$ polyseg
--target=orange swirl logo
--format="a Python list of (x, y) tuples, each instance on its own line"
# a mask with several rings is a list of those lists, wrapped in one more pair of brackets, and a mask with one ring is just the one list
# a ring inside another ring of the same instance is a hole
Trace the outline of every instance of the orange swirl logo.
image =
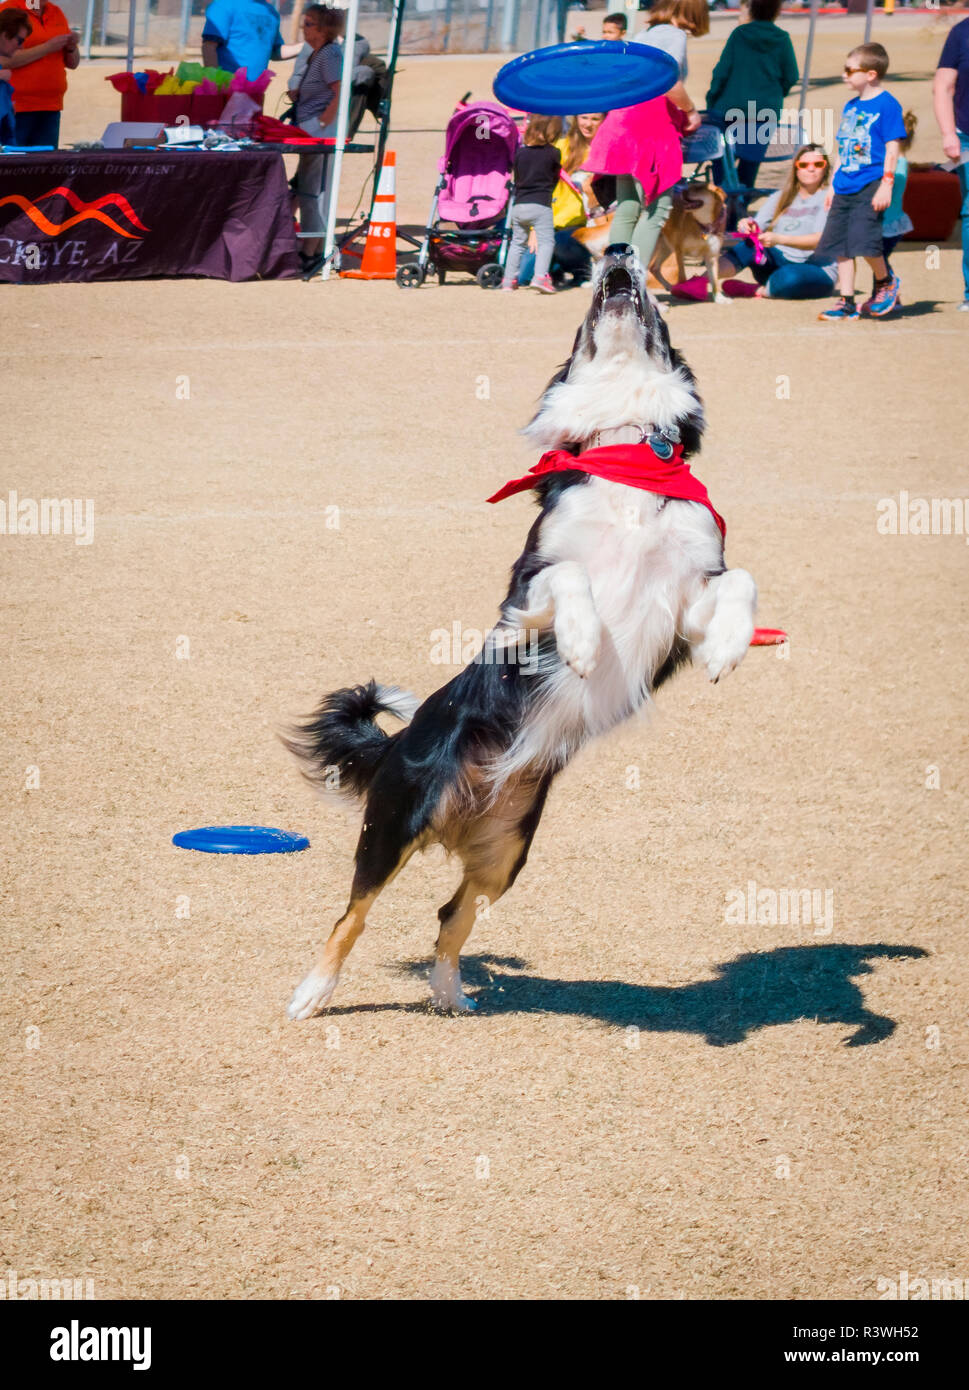
[[(99, 221), (121, 237), (132, 239), (142, 239), (133, 231), (128, 230), (102, 209), (110, 205), (123, 215), (132, 226), (145, 233), (149, 230), (138, 218), (127, 199), (119, 193), (109, 193), (89, 203), (82, 201), (72, 189), (58, 185), (31, 202), (21, 194), (13, 194), (0, 198), (0, 208), (9, 204), (19, 207), (41, 231), (49, 236), (56, 237), (87, 219)], [(52, 221), (40, 208), (40, 203), (57, 196), (62, 196), (74, 210), (74, 214), (59, 222)]]

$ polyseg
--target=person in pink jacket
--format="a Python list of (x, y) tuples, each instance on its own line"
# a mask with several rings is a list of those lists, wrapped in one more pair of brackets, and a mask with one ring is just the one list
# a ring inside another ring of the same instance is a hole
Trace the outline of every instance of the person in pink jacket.
[(672, 208), (672, 188), (683, 174), (680, 138), (681, 118), (676, 107), (663, 96), (641, 104), (609, 113), (593, 140), (583, 168), (597, 174), (616, 175), (617, 206), (611, 229), (612, 242), (634, 245), (643, 265), (648, 266), (662, 229)]
[[(634, 245), (643, 264), (647, 267), (672, 206), (672, 188), (682, 175), (681, 133), (689, 133), (700, 125), (700, 115), (684, 87), (686, 34), (709, 32), (707, 0), (661, 0), (650, 12), (651, 28), (645, 36), (636, 35), (639, 42), (673, 51), (680, 68), (680, 79), (666, 95), (609, 113), (596, 134), (583, 167), (591, 173), (616, 175), (617, 206), (611, 230), (612, 242)], [(671, 50), (666, 35), (678, 42), (679, 48)]]

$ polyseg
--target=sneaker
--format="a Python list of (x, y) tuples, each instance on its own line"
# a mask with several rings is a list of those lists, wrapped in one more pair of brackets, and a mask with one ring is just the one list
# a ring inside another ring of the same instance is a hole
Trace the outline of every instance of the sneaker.
[(544, 294), (555, 294), (557, 290), (549, 274), (541, 279), (533, 280), (530, 287)]
[(819, 313), (818, 321), (828, 321), (856, 319), (860, 317), (858, 308), (853, 301), (847, 301), (843, 297), (836, 300), (833, 305)]
[(751, 282), (746, 282), (736, 278), (722, 280), (721, 289), (724, 294), (731, 298), (752, 298), (758, 296), (758, 285)]
[(967, 298), (962, 301), (958, 307), (958, 311), (965, 312), (969, 312), (969, 298)]
[(861, 314), (873, 317), (883, 317), (895, 310), (898, 304), (899, 297), (900, 281), (898, 276), (893, 271), (887, 284), (875, 290), (872, 296), (861, 307)]
[(517, 278), (510, 281), (503, 281), (501, 285), (501, 290), (504, 292), (510, 292), (515, 290), (519, 287)]

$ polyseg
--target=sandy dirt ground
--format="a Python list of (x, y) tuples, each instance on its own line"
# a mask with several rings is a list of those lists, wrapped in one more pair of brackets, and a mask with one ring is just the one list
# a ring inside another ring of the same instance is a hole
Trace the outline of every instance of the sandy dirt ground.
[[(906, 310), (893, 322), (819, 325), (813, 305), (750, 303), (673, 307), (670, 331), (697, 373), (710, 424), (697, 469), (728, 522), (728, 559), (756, 575), (762, 622), (789, 630), (789, 648), (757, 651), (716, 688), (692, 670), (661, 692), (654, 715), (589, 748), (556, 783), (525, 874), (472, 935), (466, 962), (478, 1015), (444, 1018), (426, 1010), (426, 961), (456, 872), (437, 851), (415, 861), (378, 901), (326, 1017), (293, 1026), (284, 1007), (346, 901), (358, 819), (314, 801), (273, 734), (331, 688), (375, 675), (426, 695), (457, 670), (432, 661), (435, 628), (487, 629), (533, 513), (526, 497), (490, 509), (482, 499), (534, 460), (516, 434), (585, 312), (584, 294), (489, 296), (467, 281), (402, 294), (393, 284), (168, 282), (4, 289), (4, 495), (94, 499), (94, 539), (2, 537), (3, 795), (11, 813), (3, 865), (0, 1267), (26, 1277), (91, 1277), (97, 1297), (874, 1298), (880, 1278), (969, 1276), (965, 1206), (969, 979), (966, 961), (966, 538), (888, 535), (876, 531), (878, 499), (965, 495), (965, 336), (956, 248), (898, 253)], [(493, 59), (404, 63), (396, 106), (404, 220), (424, 215), (440, 135), (453, 96), (485, 93)], [(263, 823), (308, 832), (308, 853), (260, 858), (201, 856), (171, 847), (175, 830), (214, 823)], [(944, 29), (920, 20), (892, 31), (900, 93), (924, 118), (915, 158), (939, 156), (927, 88)], [(801, 925), (736, 922), (728, 903), (749, 885), (816, 890), (830, 917)], [(114, 113), (98, 66), (74, 76), (66, 136), (79, 139)], [(833, 72), (862, 21), (822, 36), (817, 69)], [(704, 40), (691, 59), (700, 95), (718, 47)]]

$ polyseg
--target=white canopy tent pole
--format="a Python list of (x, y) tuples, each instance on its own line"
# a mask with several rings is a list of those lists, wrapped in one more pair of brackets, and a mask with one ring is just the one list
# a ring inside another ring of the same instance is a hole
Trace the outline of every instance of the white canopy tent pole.
[(329, 278), (334, 250), (337, 213), (343, 158), (345, 148), (355, 63), (354, 59), (355, 39), (359, 7), (359, 0), (349, 0), (344, 45), (344, 52), (338, 109), (336, 141), (333, 153), (326, 167), (327, 211), (322, 279)]
[(866, 19), (863, 42), (867, 45), (870, 41), (873, 21), (874, 5), (874, 0), (867, 0), (866, 15)]
[(816, 25), (820, 0), (811, 0), (811, 10), (809, 27), (802, 78), (799, 106), (799, 114), (805, 110), (808, 89)]
[(387, 56), (393, 58), (393, 66), (396, 67), (396, 55), (398, 44), (398, 31), (402, 23), (404, 0), (393, 0), (389, 34), (387, 45)]
[(135, 36), (137, 17), (137, 0), (129, 0), (129, 18), (127, 44), (127, 51), (126, 70), (130, 72), (134, 70)]
[(192, 16), (192, 0), (182, 0), (182, 6), (179, 36), (179, 51), (184, 56), (187, 45)]
[(90, 61), (91, 53), (94, 8), (95, 0), (87, 0), (83, 32), (82, 47), (83, 55), (86, 61)]

